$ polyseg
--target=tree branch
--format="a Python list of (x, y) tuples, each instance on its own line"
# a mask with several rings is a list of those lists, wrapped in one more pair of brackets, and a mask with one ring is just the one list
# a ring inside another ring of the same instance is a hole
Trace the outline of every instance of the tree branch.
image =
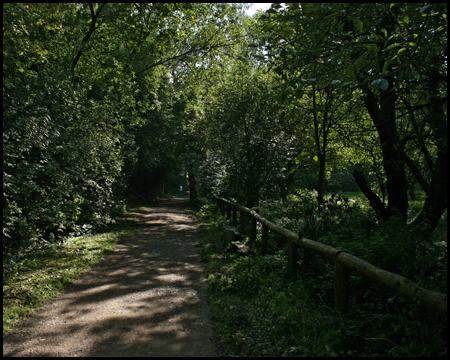
[(89, 3), (89, 6), (91, 14), (91, 23), (90, 28), (88, 32), (84, 37), (82, 40), (82, 44), (80, 49), (74, 59), (72, 63), (71, 70), (73, 74), (75, 69), (75, 68), (81, 57), (87, 42), (88, 42), (96, 28), (96, 22), (100, 13), (106, 4), (107, 3), (102, 3), (97, 11), (97, 13), (94, 13), (94, 9), (92, 3)]
[(179, 59), (188, 55), (198, 52), (206, 50), (210, 50), (221, 47), (227, 47), (233, 45), (232, 43), (227, 43), (229, 44), (218, 44), (213, 46), (187, 50), (184, 53), (170, 57), (152, 64), (141, 70), (136, 73), (136, 77), (137, 76), (149, 70), (154, 67), (164, 64), (173, 60)]
[(389, 216), (387, 211), (380, 199), (372, 190), (369, 186), (363, 174), (359, 171), (355, 169), (353, 173), (353, 177), (359, 186), (361, 190), (368, 200), (372, 208), (376, 210), (380, 215), (383, 220), (387, 220)]

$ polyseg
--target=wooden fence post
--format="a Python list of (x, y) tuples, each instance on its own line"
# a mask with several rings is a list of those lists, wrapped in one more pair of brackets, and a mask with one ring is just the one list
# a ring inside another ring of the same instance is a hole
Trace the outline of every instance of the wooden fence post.
[(231, 217), (231, 205), (229, 204), (227, 204), (227, 212), (226, 217), (228, 221)]
[(270, 230), (288, 239), (288, 261), (287, 268), (291, 273), (295, 272), (297, 265), (297, 250), (300, 245), (308, 253), (311, 251), (316, 252), (330, 259), (335, 261), (335, 278), (334, 282), (335, 296), (335, 306), (338, 311), (345, 313), (348, 311), (349, 303), (349, 272), (354, 271), (366, 278), (367, 281), (379, 283), (397, 294), (401, 295), (409, 301), (415, 301), (420, 300), (426, 310), (439, 316), (447, 318), (447, 294), (438, 293), (421, 287), (412, 281), (400, 275), (388, 272), (373, 265), (357, 257), (337, 249), (325, 244), (301, 237), (301, 234), (296, 234), (289, 230), (276, 225), (261, 216), (255, 211), (238, 204), (225, 199), (221, 199), (228, 207), (227, 215), (229, 220), (231, 213), (231, 207), (233, 207), (233, 222), (236, 227), (236, 211), (239, 209), (255, 219), (262, 224), (262, 252), (267, 253), (268, 235), (269, 230)]
[(244, 211), (240, 211), (240, 225), (242, 230), (244, 230), (246, 222), (246, 215)]
[(251, 217), (251, 223), (250, 236), (253, 242), (256, 238), (256, 234), (257, 222), (255, 218)]
[(334, 293), (335, 309), (344, 314), (348, 312), (349, 298), (349, 270), (346, 268), (336, 260), (335, 263)]
[(261, 242), (262, 242), (261, 247), (262, 245), (262, 254), (266, 254), (267, 253), (268, 241), (268, 233), (269, 229), (263, 224), (262, 225)]
[(288, 240), (288, 259), (287, 270), (289, 274), (294, 275), (296, 274), (297, 264), (297, 256), (298, 244), (290, 240)]

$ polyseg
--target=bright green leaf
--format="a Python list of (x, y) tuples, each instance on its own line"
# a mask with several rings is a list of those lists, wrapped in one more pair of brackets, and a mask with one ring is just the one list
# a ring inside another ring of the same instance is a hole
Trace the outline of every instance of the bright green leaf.
[(409, 17), (410, 16), (406, 15), (402, 18), (404, 19), (398, 20), (398, 23), (402, 25), (404, 24), (408, 25), (406, 24), (409, 24)]
[(398, 56), (405, 51), (406, 51), (406, 48), (402, 48), (398, 51), (397, 56)]
[(395, 43), (390, 45), (384, 50), (390, 50), (399, 46), (401, 45), (399, 43)]
[(303, 152), (297, 156), (295, 160), (295, 163), (298, 164), (302, 162), (303, 162), (304, 159), (306, 155), (306, 152)]

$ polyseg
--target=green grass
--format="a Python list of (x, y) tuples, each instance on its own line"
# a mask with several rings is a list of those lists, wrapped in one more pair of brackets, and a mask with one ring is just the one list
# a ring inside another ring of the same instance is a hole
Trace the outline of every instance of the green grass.
[[(349, 199), (358, 199), (367, 200), (364, 194), (360, 191), (358, 192), (342, 192), (341, 195)], [(328, 197), (331, 194), (327, 194)]]
[(15, 263), (13, 271), (9, 272), (8, 277), (3, 279), (3, 335), (5, 335), (18, 320), (25, 318), (30, 311), (43, 305), (45, 301), (62, 293), (65, 284), (77, 279), (82, 272), (101, 260), (105, 252), (114, 248), (116, 244), (122, 240), (132, 228), (135, 220), (139, 215), (140, 209), (136, 208), (129, 211), (112, 226), (102, 233), (86, 236), (67, 239), (63, 244), (56, 245), (39, 252), (33, 252)]

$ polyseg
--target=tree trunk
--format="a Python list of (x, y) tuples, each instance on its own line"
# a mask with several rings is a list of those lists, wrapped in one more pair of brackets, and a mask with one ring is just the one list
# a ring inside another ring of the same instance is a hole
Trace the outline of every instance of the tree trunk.
[(414, 220), (411, 224), (420, 224), (420, 229), (426, 233), (431, 234), (438, 225), (441, 217), (444, 211), (447, 207), (447, 154), (439, 153), (436, 161), (435, 168), (430, 186), (430, 190), (426, 197), (425, 202), (418, 216)]
[(195, 201), (197, 199), (196, 182), (195, 175), (193, 171), (192, 167), (191, 165), (188, 169), (188, 173), (189, 189), (189, 195), (190, 201), (191, 203)]
[(318, 203), (319, 205), (323, 203), (324, 197), (324, 189), (325, 171), (325, 167), (326, 163), (325, 153), (318, 153), (319, 164), (318, 185), (317, 189), (318, 193)]
[(386, 175), (387, 185), (388, 204), (387, 213), (389, 217), (396, 212), (392, 211), (396, 208), (406, 221), (408, 205), (407, 188), (407, 182), (404, 165), (403, 154), (403, 148), (400, 143), (395, 122), (395, 111), (396, 95), (393, 89), (392, 78), (388, 76), (389, 85), (389, 89), (381, 92), (379, 98), (379, 105), (377, 99), (371, 90), (366, 86), (363, 87), (363, 91), (366, 95), (365, 104), (378, 133), (380, 141), (383, 158), (383, 167)]
[[(433, 131), (433, 136), (437, 149), (437, 157), (435, 163), (431, 164), (432, 176), (429, 186), (427, 187), (425, 203), (419, 214), (412, 223), (412, 225), (418, 224), (424, 233), (432, 233), (437, 226), (442, 215), (447, 206), (447, 139), (447, 131), (446, 116), (439, 98), (437, 96), (430, 101), (435, 104), (430, 109), (429, 124)], [(429, 92), (432, 94), (439, 94), (437, 81), (431, 81), (429, 85)]]

